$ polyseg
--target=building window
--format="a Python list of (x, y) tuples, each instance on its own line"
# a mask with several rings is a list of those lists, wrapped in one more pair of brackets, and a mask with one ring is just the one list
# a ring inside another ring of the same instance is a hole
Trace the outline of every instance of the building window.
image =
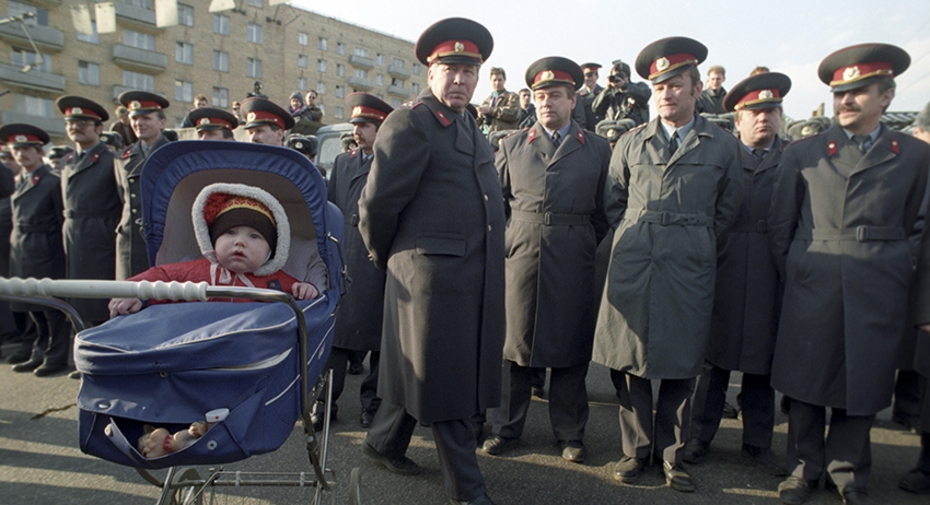
[(325, 72), (326, 70), (326, 60), (324, 59), (318, 59), (317, 69), (321, 72)]
[(297, 82), (297, 89), (300, 91), (307, 91), (307, 79), (304, 77), (298, 77)]
[(392, 57), (392, 66), (398, 67), (400, 68), (404, 68), (405, 64), (405, 60), (397, 57)]
[(341, 43), (337, 43), (337, 54), (341, 55), (345, 55), (346, 53), (346, 48), (345, 44)]
[(247, 30), (247, 38), (249, 42), (261, 44), (263, 39), (262, 28), (261, 24), (252, 23), (248, 23)]
[(344, 98), (345, 94), (345, 90), (344, 86), (338, 85), (336, 85), (335, 90), (335, 97), (338, 98)]
[(154, 10), (154, 0), (121, 0), (121, 2), (127, 4), (143, 8), (149, 10)]
[(78, 41), (80, 41), (95, 44), (99, 44), (99, 35), (97, 29), (96, 22), (92, 21), (91, 23), (92, 29), (92, 34), (83, 34), (79, 32), (76, 32), (76, 37)]
[(396, 98), (391, 98), (391, 107), (393, 108), (397, 108), (402, 106), (404, 102), (400, 99)]
[(340, 77), (344, 77), (345, 75), (345, 66), (342, 64), (337, 64), (336, 71), (337, 76)]
[(416, 63), (414, 63), (412, 69), (413, 76), (414, 75), (420, 75), (420, 64)]
[(418, 95), (420, 91), (419, 84), (417, 83), (412, 83), (411, 88), (411, 90), (413, 94)]
[(141, 90), (145, 91), (154, 92), (154, 76), (152, 75), (137, 72), (123, 71), (123, 86), (128, 88)]
[(344, 108), (340, 106), (338, 106), (334, 108), (334, 118), (337, 119), (342, 119), (344, 115)]
[(185, 81), (175, 80), (175, 100), (178, 101), (190, 103), (193, 102), (193, 83)]
[(318, 81), (316, 87), (316, 91), (318, 95), (322, 95), (326, 93), (326, 83), (322, 81)]
[(385, 55), (380, 53), (378, 53), (377, 56), (377, 64), (380, 66), (384, 66), (385, 62)]
[(54, 118), (57, 109), (52, 100), (27, 95), (19, 94), (15, 94), (14, 97), (15, 105), (14, 105), (16, 112), (33, 116), (50, 118)]
[(368, 56), (368, 50), (364, 48), (356, 47), (353, 53), (357, 56), (367, 58)]
[(229, 93), (227, 88), (217, 87), (212, 87), (212, 94), (211, 105), (215, 107), (223, 108), (227, 108), (229, 103), (228, 97)]
[(213, 13), (213, 32), (219, 34), (228, 36), (230, 32), (230, 18), (227, 16)]
[(222, 51), (217, 50), (213, 50), (213, 69), (218, 71), (229, 72), (229, 53)]
[(192, 6), (182, 4), (178, 4), (178, 21), (180, 25), (189, 26), (193, 26), (194, 11)]
[(146, 50), (153, 51), (155, 50), (155, 39), (154, 35), (143, 33), (128, 29), (123, 29), (123, 44), (133, 47)]
[(189, 65), (193, 65), (193, 48), (192, 44), (187, 43), (178, 41), (180, 42), (176, 42), (176, 51), (175, 56), (176, 62)]
[(303, 32), (299, 32), (298, 35), (298, 44), (303, 46), (307, 46), (309, 43), (309, 36), (307, 33)]
[(367, 70), (361, 69), (355, 69), (354, 74), (354, 76), (358, 78), (367, 79)]
[(262, 78), (262, 63), (260, 59), (253, 58), (249, 57), (246, 61), (246, 73), (248, 77), (255, 78)]
[(328, 42), (327, 38), (319, 37), (318, 42), (318, 48), (321, 50), (326, 51), (328, 46)]
[(404, 86), (404, 80), (396, 78), (392, 78), (391, 86), (395, 86), (401, 88), (405, 87)]
[(259, 8), (263, 8), (263, 0), (248, 0), (248, 5), (254, 7)]
[(21, 2), (14, 0), (8, 0), (7, 5), (7, 17), (17, 17), (25, 13), (30, 13), (35, 15), (35, 17), (25, 21), (26, 26), (33, 26), (37, 25), (42, 26), (49, 26), (49, 17), (47, 9), (40, 8)]
[(382, 86), (384, 83), (384, 75), (382, 74), (378, 74), (375, 79), (376, 83), (378, 86)]
[[(11, 64), (15, 67), (19, 67), (23, 68), (29, 65), (34, 65), (38, 58), (37, 54), (29, 51), (18, 49), (13, 49), (11, 55)], [(46, 55), (42, 55), (42, 63), (37, 69), (44, 72), (52, 72), (52, 61), (50, 57)]]
[(99, 65), (97, 64), (83, 61), (79, 61), (78, 64), (79, 69), (78, 74), (78, 81), (83, 84), (98, 86), (100, 84), (99, 73)]
[(308, 64), (308, 58), (305, 54), (302, 54), (298, 55), (298, 67), (303, 68), (307, 68)]

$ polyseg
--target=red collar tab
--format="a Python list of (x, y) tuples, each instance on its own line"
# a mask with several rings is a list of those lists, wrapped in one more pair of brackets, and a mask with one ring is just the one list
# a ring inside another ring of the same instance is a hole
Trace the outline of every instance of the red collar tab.
[(556, 70), (543, 70), (536, 74), (533, 81), (533, 89), (536, 89), (541, 86), (549, 84), (566, 84), (570, 86), (574, 89), (574, 81), (571, 75), (567, 72)]
[(263, 110), (254, 110), (248, 112), (246, 120), (250, 125), (253, 123), (267, 123), (274, 124), (285, 130), (283, 119), (277, 115)]
[(449, 126), (452, 122), (446, 118), (442, 111), (436, 111), (436, 115), (444, 126)]
[(227, 121), (220, 118), (204, 117), (198, 120), (197, 126), (198, 129), (202, 127), (217, 127), (217, 126), (225, 128), (229, 130), (233, 130), (234, 129), (231, 123)]
[(858, 63), (851, 65), (841, 67), (834, 71), (833, 78), (829, 86), (834, 87), (853, 82), (863, 79), (876, 76), (883, 76), (894, 77), (892, 64), (888, 62), (870, 62), (866, 63)]
[(350, 156), (350, 158), (354, 158), (358, 152), (358, 149), (354, 149), (356, 150), (351, 151)]
[(427, 59), (428, 65), (437, 59), (453, 56), (459, 56), (471, 58), (479, 65), (483, 63), (483, 58), (479, 50), (477, 45), (472, 42), (465, 40), (449, 40), (438, 44), (433, 50)]
[(353, 108), (352, 111), (351, 118), (358, 118), (373, 119), (377, 121), (382, 121), (386, 118), (387, 114), (380, 110), (370, 107), (360, 105)]
[(733, 110), (739, 110), (747, 106), (762, 103), (781, 103), (782, 101), (779, 90), (775, 88), (770, 89), (764, 89), (751, 91), (738, 101)]
[(528, 134), (528, 142), (532, 143), (533, 142), (535, 141), (537, 137), (535, 129), (531, 129)]
[(92, 118), (99, 120), (101, 120), (101, 116), (94, 111), (89, 109), (85, 109), (81, 107), (71, 107), (65, 109), (64, 114), (65, 118), (73, 117)]
[(899, 154), (900, 151), (899, 144), (896, 139), (891, 139), (890, 143), (892, 151), (896, 154)]
[(651, 80), (663, 73), (686, 65), (698, 65), (698, 59), (693, 55), (686, 53), (678, 53), (658, 58), (651, 64), (648, 79)]
[(577, 133), (576, 137), (579, 142), (580, 142), (583, 146), (585, 142), (583, 132), (579, 130)]
[(828, 145), (828, 152), (830, 157), (836, 156), (837, 152), (837, 145), (835, 141), (831, 141)]

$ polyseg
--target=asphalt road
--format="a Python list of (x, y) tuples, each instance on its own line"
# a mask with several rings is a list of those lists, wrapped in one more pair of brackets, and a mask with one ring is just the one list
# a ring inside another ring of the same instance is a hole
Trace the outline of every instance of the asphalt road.
[[(780, 480), (755, 469), (740, 455), (740, 421), (725, 420), (704, 463), (689, 467), (697, 485), (697, 492), (687, 495), (667, 488), (656, 466), (635, 486), (622, 485), (612, 479), (614, 463), (621, 457), (617, 402), (605, 368), (592, 364), (588, 379), (591, 413), (585, 441), (590, 453), (583, 466), (563, 461), (550, 430), (545, 400), (534, 399), (522, 443), (503, 457), (478, 456), (492, 498), (500, 505), (543, 504), (778, 504), (776, 488)], [(160, 490), (146, 482), (133, 470), (80, 453), (77, 438), (77, 409), (74, 402), (80, 382), (63, 376), (39, 379), (29, 374), (12, 373), (9, 364), (0, 363), (0, 505), (82, 504), (154, 504)], [(442, 490), (437, 455), (428, 429), (418, 427), (408, 454), (425, 470), (416, 477), (397, 476), (372, 463), (359, 451), (366, 432), (359, 427), (357, 396), (361, 376), (349, 376), (330, 441), (328, 466), (336, 475), (334, 490), (324, 503), (348, 504), (348, 478), (351, 468), (359, 468), (362, 474), (361, 493), (363, 504), (448, 504)], [(890, 421), (888, 411), (881, 414), (872, 431), (873, 465), (869, 494), (874, 504), (927, 504), (930, 500), (898, 490), (896, 480), (916, 463), (920, 439)], [(301, 428), (297, 427), (289, 440), (277, 451), (225, 466), (227, 470), (272, 471), (309, 471)], [(248, 503), (286, 505), (309, 502), (313, 491), (290, 488), (235, 489), (222, 495), (217, 503), (238, 503), (239, 496), (249, 497)], [(787, 418), (778, 413), (774, 452), (784, 455)], [(820, 488), (812, 498), (810, 504), (839, 504), (839, 497)], [(729, 392), (731, 404), (739, 388), (735, 383)], [(4, 356), (13, 350), (5, 345)]]

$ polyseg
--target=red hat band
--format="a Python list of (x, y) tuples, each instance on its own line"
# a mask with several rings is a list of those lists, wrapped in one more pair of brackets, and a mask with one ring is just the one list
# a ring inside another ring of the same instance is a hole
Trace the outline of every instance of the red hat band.
[(453, 56), (461, 56), (471, 58), (475, 60), (476, 64), (483, 64), (483, 58), (476, 44), (466, 40), (450, 40), (438, 44), (427, 59), (430, 64), (437, 59)]
[(372, 119), (378, 121), (383, 121), (386, 117), (386, 113), (380, 110), (373, 108), (360, 105), (353, 108), (351, 118), (361, 118)]
[(247, 118), (248, 123), (272, 123), (284, 129), (283, 120), (277, 115), (266, 111), (258, 110), (254, 110), (247, 113)]
[(779, 90), (774, 88), (768, 89), (755, 90), (746, 94), (743, 98), (740, 99), (734, 107), (734, 110), (739, 110), (747, 106), (756, 104), (769, 102), (774, 103), (781, 103), (782, 101)]
[(837, 86), (870, 77), (877, 76), (884, 76), (893, 77), (893, 68), (891, 63), (887, 62), (870, 62), (866, 63), (858, 63), (851, 65), (841, 67), (834, 71), (833, 79), (830, 83), (830, 86)]
[(698, 65), (698, 60), (694, 55), (686, 53), (678, 53), (658, 58), (650, 65), (650, 74), (647, 78), (650, 80), (662, 73), (687, 65)]
[(541, 85), (550, 84), (565, 84), (571, 86), (574, 90), (574, 80), (568, 72), (557, 70), (543, 70), (534, 76), (533, 87), (535, 89)]
[(13, 134), (7, 137), (7, 144), (24, 144), (31, 143), (43, 145), (43, 141), (37, 136), (29, 134), (23, 133)]
[(71, 107), (65, 109), (64, 114), (66, 118), (74, 116), (83, 117), (90, 117), (101, 121), (101, 116), (92, 110), (86, 109), (79, 107)]
[(198, 127), (222, 127), (231, 130), (233, 129), (232, 124), (220, 118), (216, 118), (204, 117), (199, 120), (196, 126)]
[(133, 111), (150, 109), (159, 110), (163, 107), (156, 101), (136, 100), (132, 100), (128, 105), (129, 109)]

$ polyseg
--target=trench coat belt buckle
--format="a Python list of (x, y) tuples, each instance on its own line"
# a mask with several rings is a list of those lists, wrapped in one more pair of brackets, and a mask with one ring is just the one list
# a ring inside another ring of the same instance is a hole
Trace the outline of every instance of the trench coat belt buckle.
[(582, 225), (589, 224), (591, 220), (590, 214), (563, 214), (547, 212), (543, 213), (519, 211), (516, 210), (511, 212), (513, 220), (545, 225), (550, 226), (561, 226)]
[(906, 238), (904, 231), (900, 228), (894, 227), (879, 227), (873, 226), (861, 225), (854, 228), (829, 229), (813, 229), (806, 233), (799, 233), (798, 238), (814, 240), (841, 241), (856, 241), (860, 242), (875, 241), (889, 241), (902, 240)]
[(118, 209), (100, 210), (80, 211), (76, 211), (72, 209), (67, 209), (63, 211), (64, 217), (68, 219), (89, 218), (95, 218), (118, 217), (120, 210)]
[[(677, 225), (703, 227), (712, 227), (714, 223), (711, 217), (701, 214), (689, 214), (647, 210), (648, 209), (641, 209), (638, 211), (633, 210), (633, 222), (641, 221), (664, 226)], [(631, 211), (629, 209), (626, 214), (629, 215)]]
[(351, 216), (347, 216), (345, 220), (345, 225), (354, 227), (358, 225), (359, 223), (359, 216), (356, 214), (352, 214)]

